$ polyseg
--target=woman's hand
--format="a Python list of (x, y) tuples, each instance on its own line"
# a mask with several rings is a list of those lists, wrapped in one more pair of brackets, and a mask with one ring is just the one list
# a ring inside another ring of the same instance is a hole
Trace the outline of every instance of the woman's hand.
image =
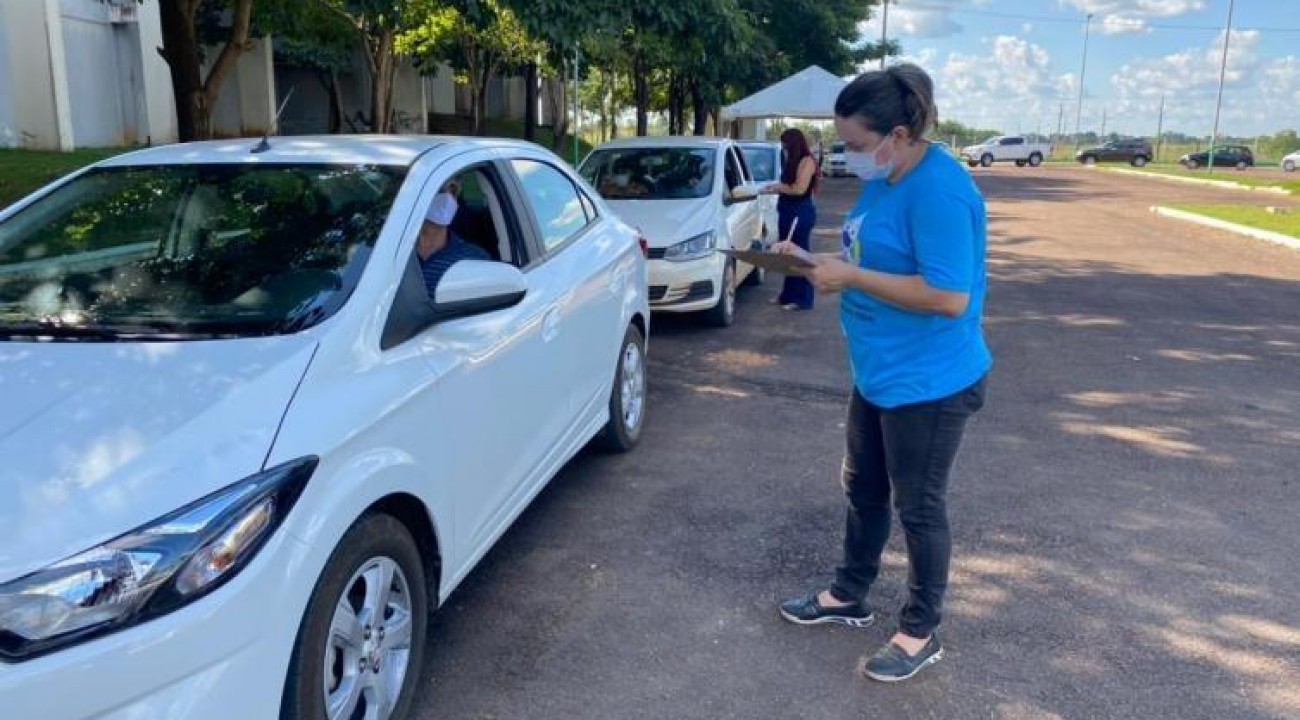
[(808, 271), (807, 277), (818, 292), (823, 294), (836, 293), (853, 286), (853, 282), (859, 271), (858, 267), (837, 258), (837, 257), (824, 256), (817, 256), (815, 266)]

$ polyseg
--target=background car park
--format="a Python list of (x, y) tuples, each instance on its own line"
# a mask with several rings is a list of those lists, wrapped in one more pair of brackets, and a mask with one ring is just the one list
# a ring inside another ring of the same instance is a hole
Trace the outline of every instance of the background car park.
[(1021, 136), (995, 136), (978, 145), (969, 146), (962, 149), (960, 154), (970, 167), (980, 166), (988, 167), (997, 162), (1013, 162), (1018, 167), (1032, 166), (1037, 168), (1052, 153), (1051, 143), (1031, 143)]
[(1297, 168), (1300, 168), (1300, 150), (1287, 155), (1281, 160), (1280, 165), (1281, 169), (1288, 173), (1296, 171)]
[[(1249, 147), (1238, 145), (1225, 145), (1214, 149), (1213, 163), (1215, 167), (1234, 167), (1240, 170), (1253, 167), (1255, 163), (1253, 152)], [(1189, 169), (1194, 169), (1207, 166), (1210, 162), (1210, 151), (1206, 151), (1184, 154), (1177, 163)]]
[(1140, 138), (1128, 138), (1109, 141), (1099, 146), (1082, 149), (1076, 153), (1076, 161), (1086, 165), (1109, 162), (1122, 162), (1130, 164), (1135, 167), (1143, 167), (1153, 159), (1154, 153), (1149, 142)]

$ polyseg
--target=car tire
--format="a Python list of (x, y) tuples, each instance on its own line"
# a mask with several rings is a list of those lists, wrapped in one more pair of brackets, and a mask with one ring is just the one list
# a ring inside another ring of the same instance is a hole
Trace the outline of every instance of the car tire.
[(967, 163), (968, 167), (973, 168), (977, 167), (979, 164), (978, 162), (973, 160), (968, 160)]
[(1028, 163), (1027, 160), (1016, 160), (1015, 163), (1016, 167), (1022, 168), (1027, 166)]
[(1042, 164), (1043, 160), (1043, 156), (1039, 153), (1034, 153), (1029, 156), (1028, 160), (1028, 164), (1032, 167), (1038, 167)]
[(1193, 159), (1189, 159), (1186, 163), (1186, 168), (1190, 170), (1194, 170), (1198, 169), (1200, 164), (1197, 160)]
[(1248, 167), (1248, 163), (1244, 161), (1238, 161), (1235, 165), (1235, 169), (1240, 171), (1244, 171)]
[(1149, 162), (1148, 158), (1139, 155), (1134, 157), (1131, 161), (1131, 166), (1139, 168), (1143, 167)]
[(713, 327), (723, 328), (731, 326), (735, 322), (736, 308), (736, 266), (734, 261), (728, 263), (725, 267), (721, 283), (721, 287), (717, 304), (706, 313), (706, 322)]
[[(424, 653), (429, 612), (429, 588), (420, 551), (407, 527), (390, 515), (372, 514), (359, 519), (339, 541), (314, 589), (298, 633), (285, 684), (280, 720), (316, 720), (340, 714), (329, 711), (336, 703), (355, 702), (354, 709), (382, 701), (383, 694), (388, 696), (387, 712), (380, 706), (376, 717), (397, 720), (407, 717), (415, 696)], [(384, 620), (377, 628), (370, 622), (378, 609)], [(349, 642), (335, 643), (350, 633), (353, 647), (345, 647)], [(387, 593), (381, 590), (384, 577), (388, 581)], [(408, 641), (404, 658), (401, 645)], [(332, 690), (325, 685), (330, 682), (337, 683)]]
[(989, 167), (994, 163), (994, 158), (992, 154), (984, 154), (980, 159), (980, 165), (983, 167)]
[(600, 448), (609, 452), (621, 453), (631, 451), (639, 441), (644, 424), (646, 401), (646, 369), (645, 340), (641, 331), (636, 325), (629, 325), (619, 351), (619, 356), (609, 401), (609, 420), (598, 437), (598, 444)]
[(1289, 160), (1284, 162), (1282, 166), (1283, 171), (1288, 173), (1296, 171), (1297, 166), (1295, 162)]
[(1090, 167), (1095, 166), (1097, 162), (1097, 158), (1094, 156), (1086, 156), (1082, 159), (1083, 165)]

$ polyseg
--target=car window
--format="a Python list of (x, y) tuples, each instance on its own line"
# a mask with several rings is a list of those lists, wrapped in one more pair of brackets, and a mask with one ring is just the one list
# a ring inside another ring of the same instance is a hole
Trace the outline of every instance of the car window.
[(765, 146), (746, 146), (742, 148), (743, 155), (751, 171), (754, 181), (769, 182), (777, 179), (779, 172), (777, 165), (777, 153), (773, 148)]
[(519, 177), (530, 205), (538, 224), (544, 249), (549, 253), (557, 249), (588, 225), (589, 221), (577, 187), (567, 176), (555, 167), (538, 161), (526, 160), (513, 160), (512, 166)]
[(89, 325), (108, 330), (129, 326), (134, 334), (219, 333), (224, 336), (294, 332), (318, 323), (338, 309), (354, 288), (405, 175), (403, 168), (347, 165), (299, 165), (189, 164), (101, 168), (76, 178), (0, 224), (0, 325), (60, 322)]
[(741, 174), (742, 182), (752, 180), (752, 174), (748, 163), (743, 153), (736, 148), (733, 148), (728, 151), (732, 156), (734, 160), (739, 166), (741, 170)]
[(715, 171), (715, 154), (712, 150), (697, 148), (656, 147), (652, 148), (610, 148), (594, 151), (583, 163), (578, 172), (607, 200), (668, 200), (702, 198), (710, 194), (714, 185)]
[(728, 191), (733, 190), (744, 182), (744, 177), (742, 169), (737, 159), (733, 149), (729, 148), (726, 153), (726, 165), (725, 180)]

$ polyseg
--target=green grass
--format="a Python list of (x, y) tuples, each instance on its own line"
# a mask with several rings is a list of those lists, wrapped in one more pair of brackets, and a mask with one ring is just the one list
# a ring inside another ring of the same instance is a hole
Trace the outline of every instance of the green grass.
[(1300, 194), (1300, 179), (1279, 179), (1252, 175), (1250, 170), (1240, 171), (1230, 168), (1216, 168), (1212, 174), (1205, 169), (1187, 170), (1175, 165), (1152, 165), (1141, 169), (1121, 166), (1125, 168), (1154, 174), (1232, 182), (1252, 187), (1272, 187), (1285, 189), (1294, 194)]
[(67, 153), (50, 151), (12, 150), (0, 150), (0, 210), (54, 180), (75, 170), (124, 151), (115, 149), (99, 149), (83, 150)]
[(1174, 209), (1180, 210), (1255, 228), (1300, 238), (1300, 207), (1293, 207), (1289, 214), (1269, 214), (1263, 207), (1232, 205), (1172, 205)]

